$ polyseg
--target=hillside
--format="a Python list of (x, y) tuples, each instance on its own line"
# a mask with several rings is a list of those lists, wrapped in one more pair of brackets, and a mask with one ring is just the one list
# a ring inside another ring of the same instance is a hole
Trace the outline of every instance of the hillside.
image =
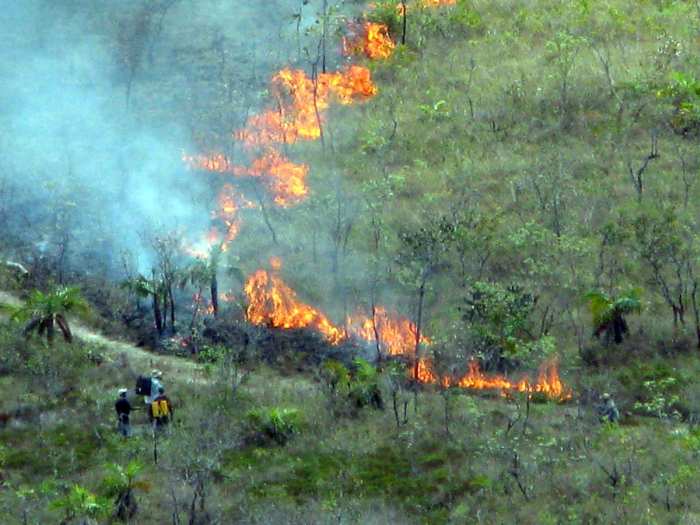
[[(699, 418), (700, 282), (699, 189), (700, 157), (700, 4), (691, 1), (555, 0), (272, 1), (264, 7), (220, 0), (135, 2), (123, 8), (87, 2), (33, 0), (7, 8), (9, 24), (0, 27), (12, 43), (0, 70), (8, 80), (0, 93), (11, 109), (0, 116), (0, 348), (0, 522), (9, 524), (184, 523), (362, 523), (695, 523), (700, 521)], [(134, 382), (158, 368), (175, 413), (166, 431), (154, 432)], [(131, 438), (118, 436), (114, 403), (122, 386), (133, 406)], [(608, 393), (620, 410), (615, 422), (601, 422), (599, 411)]]

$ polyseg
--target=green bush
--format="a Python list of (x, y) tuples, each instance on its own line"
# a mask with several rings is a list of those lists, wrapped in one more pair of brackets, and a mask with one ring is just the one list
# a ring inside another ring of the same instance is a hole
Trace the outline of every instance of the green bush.
[(249, 411), (246, 415), (246, 419), (249, 440), (259, 444), (270, 444), (275, 443), (283, 447), (294, 435), (299, 433), (304, 423), (303, 417), (300, 411), (294, 408), (285, 408), (273, 407), (271, 408), (260, 408)]

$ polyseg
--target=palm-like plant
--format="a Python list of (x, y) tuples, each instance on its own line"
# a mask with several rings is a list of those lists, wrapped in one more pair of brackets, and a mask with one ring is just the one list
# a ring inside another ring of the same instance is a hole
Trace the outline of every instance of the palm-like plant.
[(626, 315), (641, 312), (642, 305), (639, 296), (639, 290), (632, 290), (616, 298), (609, 297), (605, 292), (599, 291), (595, 291), (589, 292), (586, 296), (593, 319), (594, 327), (594, 335), (599, 338), (603, 333), (608, 341), (612, 337), (614, 342), (618, 344), (622, 342), (625, 334), (629, 333), (629, 329), (625, 317)]
[(11, 319), (20, 322), (25, 322), (24, 333), (28, 335), (35, 331), (41, 336), (45, 335), (49, 344), (53, 342), (57, 325), (66, 341), (71, 343), (73, 338), (67, 318), (69, 313), (88, 313), (88, 304), (82, 296), (78, 288), (60, 286), (47, 294), (37, 290), (32, 292), (26, 302), (21, 306), (3, 305), (2, 309), (10, 314)]
[[(121, 287), (127, 290), (135, 296), (137, 300), (151, 296), (153, 303), (154, 322), (158, 335), (162, 335), (164, 328), (163, 324), (164, 320), (164, 315), (161, 310), (160, 297), (164, 292), (164, 283), (156, 277), (155, 271), (153, 271), (153, 278), (150, 280), (146, 277), (140, 274), (126, 280), (121, 283)], [(137, 302), (137, 307), (140, 305)]]

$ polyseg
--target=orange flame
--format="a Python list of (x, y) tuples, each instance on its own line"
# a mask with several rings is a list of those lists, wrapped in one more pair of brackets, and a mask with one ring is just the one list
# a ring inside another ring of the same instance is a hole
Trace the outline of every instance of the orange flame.
[(422, 0), (421, 2), (424, 7), (436, 7), (452, 5), (456, 5), (457, 0)]
[(306, 75), (304, 71), (285, 68), (273, 77), (271, 90), (276, 100), (276, 107), (249, 118), (245, 128), (236, 132), (235, 137), (248, 147), (265, 146), (276, 143), (283, 144), (292, 144), (299, 140), (315, 140), (319, 138), (325, 110), (329, 107), (332, 95), (342, 104), (348, 104), (374, 96), (377, 90), (373, 83), (368, 69), (360, 66), (351, 66), (340, 72), (320, 74), (316, 81)]
[[(537, 382), (533, 384), (526, 376), (518, 381), (512, 381), (501, 375), (487, 375), (481, 370), (477, 361), (471, 360), (468, 365), (467, 374), (456, 380), (449, 378), (442, 378), (442, 385), (446, 387), (453, 386), (466, 389), (481, 390), (499, 390), (506, 394), (510, 392), (518, 392), (531, 394), (540, 393), (551, 399), (564, 401), (572, 398), (573, 394), (570, 388), (566, 387), (560, 379), (556, 360), (548, 360), (540, 367)], [(431, 360), (427, 358), (420, 358), (418, 365), (418, 373), (416, 378), (420, 383), (434, 384), (439, 381)]]
[[(429, 8), (456, 5), (457, 0), (420, 0), (420, 6), (424, 8)], [(396, 11), (398, 16), (403, 16), (404, 12), (404, 6), (401, 2), (396, 5)], [(406, 6), (406, 10), (408, 10), (408, 6)]]
[(222, 302), (229, 303), (236, 301), (236, 297), (232, 290), (227, 292), (225, 292), (220, 295), (220, 299)]
[(231, 166), (227, 157), (220, 153), (213, 153), (209, 155), (187, 155), (183, 153), (182, 158), (183, 162), (191, 169), (201, 170), (222, 173), (231, 172)]
[[(379, 340), (380, 349), (384, 354), (392, 356), (407, 355), (413, 355), (415, 350), (416, 334), (416, 327), (413, 322), (397, 315), (388, 313), (384, 307), (379, 306), (375, 307), (374, 323), (371, 316), (360, 316), (356, 318), (348, 317), (347, 325), (352, 334), (368, 342), (376, 342), (375, 329)], [(431, 341), (421, 334), (421, 343), (430, 345)]]
[(195, 293), (192, 298), (193, 304), (193, 309), (197, 311), (197, 313), (203, 313), (209, 315), (214, 315), (214, 307), (212, 303), (204, 298), (201, 294)]
[(248, 307), (246, 312), (247, 320), (253, 324), (278, 328), (291, 329), (312, 328), (320, 332), (332, 344), (339, 344), (343, 339), (343, 333), (341, 329), (333, 325), (323, 313), (297, 299), (296, 294), (278, 275), (281, 265), (281, 261), (274, 258), (270, 260), (271, 272), (260, 269), (253, 273), (247, 280), (244, 288), (248, 301)]
[(316, 80), (307, 76), (304, 71), (287, 68), (280, 71), (273, 77), (271, 90), (276, 101), (276, 107), (249, 118), (245, 128), (237, 131), (234, 136), (248, 149), (263, 148), (263, 154), (254, 160), (249, 167), (233, 167), (234, 175), (265, 178), (268, 190), (273, 194), (276, 205), (289, 206), (301, 202), (309, 193), (306, 181), (309, 169), (307, 165), (292, 162), (276, 149), (276, 144), (293, 144), (300, 140), (315, 140), (321, 137), (321, 127), (332, 98), (345, 105), (373, 96), (377, 90), (372, 82), (369, 70), (358, 66), (351, 66), (340, 72), (320, 74)]
[(259, 177), (263, 179), (268, 190), (274, 197), (274, 202), (278, 205), (284, 207), (301, 202), (308, 194), (308, 188), (305, 181), (309, 171), (308, 165), (294, 163), (285, 157), (275, 149), (270, 148), (265, 155), (254, 160), (249, 168), (239, 167), (234, 168), (236, 175), (243, 176)]
[(343, 51), (345, 55), (362, 54), (371, 59), (386, 59), (390, 57), (395, 48), (395, 44), (389, 35), (388, 27), (384, 24), (372, 22), (365, 22), (358, 34), (347, 38), (343, 38)]

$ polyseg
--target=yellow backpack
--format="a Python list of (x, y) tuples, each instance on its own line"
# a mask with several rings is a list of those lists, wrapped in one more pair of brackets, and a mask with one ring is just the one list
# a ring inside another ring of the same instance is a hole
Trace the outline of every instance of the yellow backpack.
[(152, 402), (151, 407), (152, 416), (157, 419), (169, 416), (170, 412), (168, 402), (164, 399), (159, 399), (161, 400), (156, 400)]

